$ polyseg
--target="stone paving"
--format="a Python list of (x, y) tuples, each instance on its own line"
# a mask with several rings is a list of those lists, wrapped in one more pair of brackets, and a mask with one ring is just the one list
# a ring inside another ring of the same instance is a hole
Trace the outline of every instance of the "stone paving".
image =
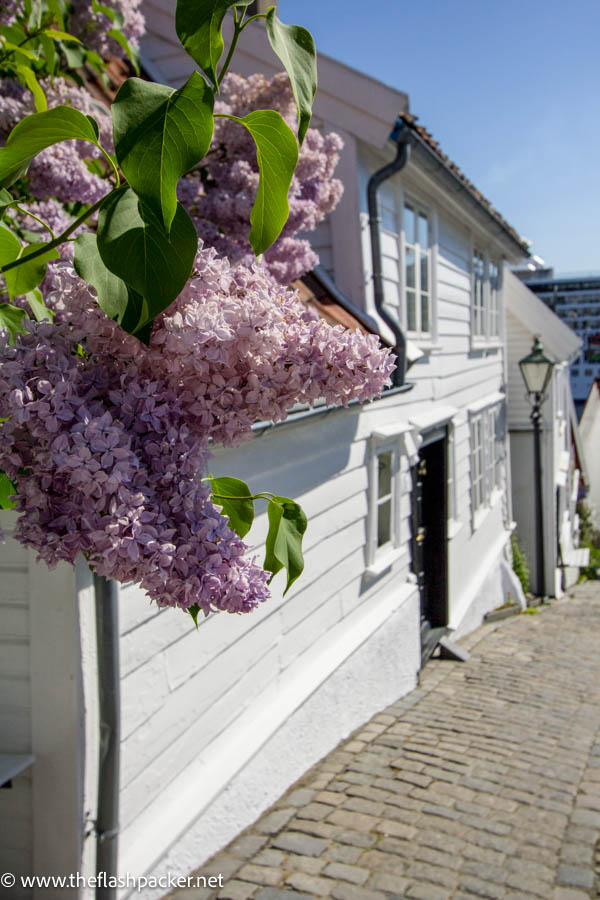
[(466, 664), (433, 659), (424, 670), (419, 688), (375, 717), (304, 776), (277, 804), (236, 840), (199, 870), (200, 875), (222, 873), (224, 888), (180, 890), (170, 896), (175, 900), (306, 900), (323, 897), (338, 900), (374, 900), (472, 898), (571, 900), (598, 896), (596, 874), (600, 856), (600, 583), (591, 582), (572, 589), (570, 595), (533, 614), (524, 614), (481, 628), (460, 643), (472, 656)]

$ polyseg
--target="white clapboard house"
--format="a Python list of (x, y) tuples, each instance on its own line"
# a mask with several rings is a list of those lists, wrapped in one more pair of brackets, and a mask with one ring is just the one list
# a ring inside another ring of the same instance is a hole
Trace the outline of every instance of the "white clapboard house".
[[(589, 550), (579, 549), (579, 522), (576, 508), (583, 474), (587, 483), (584, 443), (581, 438), (570, 383), (569, 366), (581, 351), (582, 341), (560, 318), (515, 275), (507, 270), (504, 274), (504, 296), (506, 315), (508, 386), (508, 422), (514, 519), (517, 524), (519, 541), (529, 563), (531, 588), (535, 592), (560, 597), (565, 589), (577, 581), (580, 567), (588, 564)], [(536, 336), (540, 339), (546, 355), (554, 364), (541, 409), (541, 481), (543, 518), (540, 537), (543, 541), (543, 576), (538, 571), (538, 522), (535, 514), (534, 431), (531, 419), (532, 406), (518, 363), (530, 353)], [(543, 585), (537, 583), (541, 575)]]
[[(216, 452), (212, 474), (233, 474), (260, 488), (295, 497), (309, 514), (305, 573), (285, 598), (281, 597), (283, 576), (275, 580), (272, 599), (251, 616), (210, 615), (196, 631), (187, 617), (174, 610), (159, 611), (132, 585), (119, 589), (121, 699), (119, 873), (155, 875), (190, 872), (247, 826), (316, 761), (366, 719), (415, 687), (422, 662), (442, 634), (461, 635), (478, 626), (486, 612), (518, 596), (508, 548), (512, 522), (506, 425), (506, 362), (502, 275), (504, 261), (517, 262), (527, 246), (408, 113), (408, 96), (327, 58), (322, 58), (315, 120), (322, 128), (337, 130), (346, 142), (338, 172), (346, 185), (343, 202), (313, 237), (324, 268), (313, 282), (338, 310), (358, 308), (355, 319), (376, 322), (384, 338), (415, 360), (382, 399), (364, 406), (296, 412), (283, 424), (257, 423), (253, 440), (237, 449)], [(0, 672), (1, 754), (12, 788), (0, 792), (3, 871), (94, 874), (99, 732), (93, 590), (86, 567), (49, 572), (35, 564), (33, 554), (10, 541), (0, 551), (3, 651)], [(174, 36), (171, 0), (151, 0), (144, 6), (149, 30), (143, 45), (145, 70), (160, 80), (178, 86), (193, 68)], [(236, 65), (242, 73), (278, 71), (260, 24), (247, 28)], [(380, 273), (374, 290), (371, 235), (380, 246)], [(369, 221), (367, 190), (379, 213)], [(376, 181), (370, 177), (393, 163)], [(10, 531), (11, 513), (2, 518)]]

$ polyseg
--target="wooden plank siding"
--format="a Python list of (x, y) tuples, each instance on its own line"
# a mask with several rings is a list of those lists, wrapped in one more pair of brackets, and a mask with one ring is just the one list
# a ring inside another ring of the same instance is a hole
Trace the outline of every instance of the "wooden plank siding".
[[(14, 513), (0, 511), (0, 526), (5, 534), (6, 542), (0, 545), (0, 581), (2, 588), (0, 595), (0, 752), (11, 754), (30, 754), (32, 749), (31, 730), (30, 630), (29, 625), (29, 587), (27, 550), (12, 538), (16, 517)], [(31, 774), (27, 771), (14, 778), (11, 787), (0, 791), (0, 871), (13, 873), (17, 876), (30, 874), (32, 865), (32, 797)], [(15, 896), (25, 896), (16, 889)]]

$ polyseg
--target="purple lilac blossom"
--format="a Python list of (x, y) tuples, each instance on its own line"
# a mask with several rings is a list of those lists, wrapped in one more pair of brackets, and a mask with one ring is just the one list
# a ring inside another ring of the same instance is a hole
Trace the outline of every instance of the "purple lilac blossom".
[[(253, 263), (254, 257), (248, 238), (250, 215), (257, 189), (259, 176), (253, 139), (244, 127), (228, 119), (216, 118), (212, 148), (202, 164), (203, 178), (193, 174), (180, 182), (179, 199), (191, 214), (203, 242), (234, 262)], [(323, 135), (315, 129), (309, 129), (299, 155), (299, 161), (289, 192), (290, 215), (280, 237), (264, 255), (263, 262), (270, 274), (281, 284), (288, 284), (316, 266), (319, 259), (307, 240), (297, 237), (297, 233), (312, 231), (337, 204), (343, 192), (342, 183), (333, 177), (343, 143), (336, 133)], [(224, 79), (214, 113), (243, 116), (255, 109), (270, 108), (279, 112), (293, 130), (297, 130), (296, 107), (287, 76), (283, 72), (269, 81), (259, 74), (245, 78), (230, 73)]]
[(18, 13), (20, 13), (22, 8), (22, 0), (2, 0), (0, 7), (0, 25), (9, 25), (13, 23)]
[(32, 547), (50, 567), (84, 553), (95, 571), (108, 577), (138, 583), (158, 605), (186, 608), (196, 604), (204, 611), (248, 612), (268, 597), (267, 573), (244, 555), (246, 548), (213, 504), (201, 473), (207, 469), (209, 438), (232, 446), (249, 437), (252, 422), (256, 417), (283, 419), (290, 404), (325, 396), (330, 403), (348, 403), (351, 398), (367, 399), (379, 394), (393, 367), (391, 354), (379, 348), (376, 338), (329, 325), (307, 310), (291, 291), (281, 288), (263, 269), (232, 266), (212, 249), (198, 251), (194, 275), (179, 298), (155, 324), (148, 348), (101, 313), (92, 291), (65, 262), (56, 264), (46, 302), (55, 314), (53, 323), (27, 323), (28, 332), (10, 345), (6, 333), (0, 333), (0, 419), (0, 467), (19, 485), (17, 539)]
[[(30, 193), (38, 200), (43, 201), (50, 197), (55, 197), (64, 202), (94, 203), (109, 191), (108, 185), (103, 179), (90, 172), (85, 163), (85, 159), (98, 159), (102, 155), (93, 145), (85, 141), (66, 141), (49, 147), (40, 153), (32, 160), (28, 172)], [(109, 151), (113, 150), (111, 117), (108, 109), (98, 102), (85, 90), (70, 84), (60, 77), (51, 80), (44, 80), (41, 85), (46, 95), (49, 109), (61, 105), (71, 105), (86, 114), (92, 115), (98, 123), (101, 143)], [(4, 142), (10, 131), (23, 117), (35, 111), (32, 94), (11, 79), (0, 79), (0, 141)]]
[[(86, 0), (74, 0), (72, 13), (69, 22), (69, 29), (71, 33), (78, 37), (89, 47), (97, 52), (106, 59), (116, 56), (122, 58), (126, 57), (121, 45), (107, 34), (110, 29), (118, 26), (112, 24), (109, 18), (101, 12), (95, 13), (92, 9), (92, 4)], [(139, 39), (145, 31), (145, 19), (140, 10), (143, 0), (103, 0), (103, 5), (123, 15), (123, 25), (118, 29), (127, 39), (134, 49), (139, 49)]]

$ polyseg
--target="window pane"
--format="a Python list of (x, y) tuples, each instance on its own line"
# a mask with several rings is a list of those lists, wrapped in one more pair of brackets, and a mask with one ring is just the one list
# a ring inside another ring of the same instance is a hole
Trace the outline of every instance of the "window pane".
[(429, 248), (430, 244), (429, 233), (429, 223), (427, 217), (421, 213), (418, 218), (418, 241), (422, 249)]
[(499, 286), (499, 273), (498, 266), (494, 263), (490, 261), (489, 267), (489, 271), (490, 285), (491, 289), (496, 290)]
[(483, 256), (479, 251), (475, 251), (473, 255), (472, 265), (473, 271), (475, 278), (483, 280), (484, 274), (484, 260)]
[(394, 259), (399, 259), (399, 249), (397, 237), (382, 231), (380, 236), (381, 238), (381, 247), (382, 253)]
[(391, 493), (392, 465), (392, 454), (389, 452), (378, 454), (378, 498), (385, 497)]
[(420, 254), (420, 289), (425, 292), (429, 291), (429, 261), (428, 254)]
[(409, 288), (415, 288), (415, 253), (414, 249), (407, 247), (405, 251), (406, 281), (406, 286)]
[(393, 281), (385, 279), (384, 282), (384, 303), (396, 309), (398, 309), (400, 305), (400, 287), (397, 281)]
[(421, 332), (425, 333), (429, 332), (430, 328), (429, 319), (429, 295), (425, 294), (421, 294)]
[(412, 290), (407, 290), (406, 294), (407, 304), (407, 331), (417, 331), (416, 305), (416, 293)]
[(380, 210), (381, 226), (386, 230), (395, 234), (399, 234), (398, 223), (396, 212), (388, 207), (382, 206)]
[(400, 282), (398, 261), (386, 255), (382, 255), (382, 272), (384, 277), (393, 281)]
[(391, 540), (391, 498), (378, 506), (378, 521), (377, 542), (377, 546), (380, 547)]
[(404, 227), (405, 239), (408, 243), (413, 244), (415, 243), (415, 213), (412, 207), (408, 205), (404, 205), (404, 218), (403, 223)]

